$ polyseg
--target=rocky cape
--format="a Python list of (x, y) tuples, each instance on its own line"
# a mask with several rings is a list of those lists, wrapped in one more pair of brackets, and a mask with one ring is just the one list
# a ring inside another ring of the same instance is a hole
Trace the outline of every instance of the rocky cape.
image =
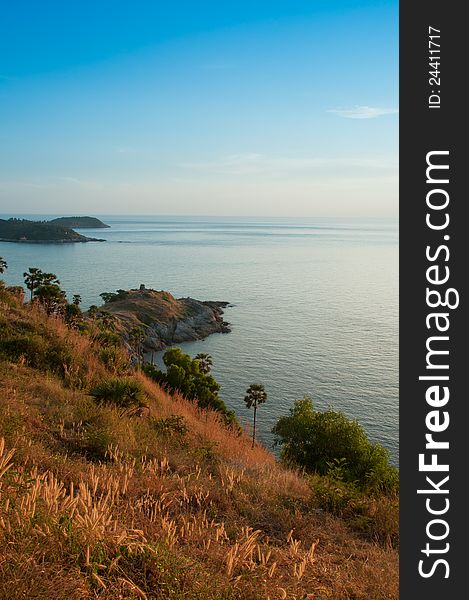
[(83, 236), (70, 228), (59, 225), (55, 223), (44, 221), (32, 221), (25, 219), (11, 218), (7, 220), (0, 218), (0, 241), (22, 243), (37, 243), (58, 244), (84, 242), (101, 242), (106, 240)]
[(107, 311), (116, 316), (119, 322), (119, 328), (126, 339), (134, 327), (142, 327), (145, 333), (144, 347), (145, 351), (159, 351), (166, 347), (188, 341), (201, 340), (214, 333), (227, 333), (231, 331), (230, 326), (223, 318), (224, 310), (230, 303), (222, 301), (201, 301), (189, 297), (176, 299), (168, 292), (142, 288), (125, 291), (119, 290), (111, 301), (106, 302), (100, 309)]
[(70, 217), (59, 217), (51, 220), (49, 223), (73, 229), (77, 228), (84, 229), (89, 228), (93, 229), (100, 228), (110, 228), (109, 224), (106, 224), (99, 219), (95, 217), (85, 216), (74, 216)]

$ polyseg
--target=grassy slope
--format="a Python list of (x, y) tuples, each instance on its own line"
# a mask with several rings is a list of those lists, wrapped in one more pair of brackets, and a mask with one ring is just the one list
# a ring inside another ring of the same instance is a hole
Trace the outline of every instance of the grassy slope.
[[(110, 373), (99, 358), (101, 350), (90, 339), (68, 330), (60, 321), (45, 316), (39, 310), (21, 306), (0, 290), (0, 341), (16, 336), (43, 339), (44, 348), (54, 347), (46, 365), (28, 355), (0, 359), (0, 437), (5, 439), (5, 448), (0, 447), (0, 595), (1, 599), (32, 598), (55, 599), (120, 598), (227, 599), (296, 598), (373, 600), (397, 598), (397, 552), (356, 535), (344, 521), (316, 510), (310, 487), (302, 476), (277, 464), (272, 455), (259, 446), (251, 451), (249, 439), (226, 431), (214, 413), (199, 412), (194, 405), (178, 397), (171, 397), (143, 376), (136, 374), (145, 387), (151, 415), (142, 418), (123, 416), (116, 409), (97, 406), (86, 392), (89, 387)], [(163, 426), (171, 415), (181, 415), (188, 430), (169, 434)]]
[(137, 326), (141, 326), (143, 322), (147, 324), (154, 323), (169, 323), (174, 319), (180, 319), (184, 317), (185, 308), (183, 302), (175, 298), (169, 292), (145, 289), (144, 291), (136, 290), (130, 290), (126, 291), (125, 298), (106, 303), (100, 308), (109, 312), (117, 316), (125, 325), (127, 329)]

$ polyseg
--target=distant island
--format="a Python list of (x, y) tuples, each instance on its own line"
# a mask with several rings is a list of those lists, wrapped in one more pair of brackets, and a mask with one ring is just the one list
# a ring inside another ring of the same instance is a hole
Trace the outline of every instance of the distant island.
[(13, 242), (36, 243), (70, 243), (96, 241), (106, 241), (101, 239), (87, 237), (80, 234), (68, 227), (51, 222), (43, 221), (34, 221), (23, 219), (11, 218), (7, 220), (0, 219), (0, 241)]
[(230, 303), (218, 301), (200, 301), (189, 297), (177, 299), (168, 292), (148, 289), (142, 284), (139, 289), (123, 290), (100, 294), (105, 303), (100, 309), (111, 313), (117, 317), (120, 323), (120, 328), (125, 337), (134, 327), (142, 327), (145, 336), (143, 344), (146, 350), (160, 350), (168, 346), (183, 342), (203, 339), (213, 333), (227, 333), (231, 331), (229, 324), (223, 318), (223, 309)]
[(72, 216), (70, 217), (61, 217), (52, 219), (49, 223), (58, 225), (69, 228), (78, 228), (82, 229), (89, 228), (95, 229), (96, 228), (110, 228), (110, 226), (106, 224), (99, 219), (95, 217), (85, 216)]

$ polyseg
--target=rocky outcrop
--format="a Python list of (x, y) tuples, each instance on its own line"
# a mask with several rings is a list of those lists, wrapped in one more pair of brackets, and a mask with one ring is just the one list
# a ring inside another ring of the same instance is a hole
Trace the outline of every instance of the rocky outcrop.
[(7, 220), (0, 219), (0, 241), (22, 243), (60, 244), (71, 243), (97, 241), (102, 242), (106, 240), (87, 237), (80, 234), (68, 227), (62, 226), (52, 222), (40, 221), (32, 221), (24, 219), (11, 218)]
[(116, 299), (105, 304), (101, 309), (108, 311), (116, 316), (119, 320), (124, 337), (128, 338), (128, 334), (132, 328), (140, 326), (145, 330), (144, 350), (161, 350), (168, 346), (188, 341), (200, 340), (214, 333), (230, 333), (230, 325), (223, 318), (224, 310), (229, 304), (228, 302), (206, 301), (200, 301), (189, 297), (177, 299), (167, 292), (147, 289), (142, 286), (139, 290), (120, 291)]

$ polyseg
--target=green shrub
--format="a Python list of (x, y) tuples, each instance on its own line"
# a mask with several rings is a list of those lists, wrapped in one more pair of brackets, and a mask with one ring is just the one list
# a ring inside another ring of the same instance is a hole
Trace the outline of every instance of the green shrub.
[(179, 348), (171, 348), (165, 352), (163, 358), (166, 368), (165, 373), (153, 365), (143, 365), (144, 373), (171, 393), (179, 393), (188, 399), (196, 402), (201, 409), (209, 409), (220, 413), (225, 424), (234, 428), (239, 428), (234, 412), (228, 409), (224, 401), (218, 395), (220, 386), (213, 376), (200, 370), (199, 360), (193, 359)]
[(166, 418), (152, 419), (152, 425), (156, 432), (164, 437), (170, 437), (174, 435), (183, 436), (187, 433), (187, 428), (184, 417), (177, 415), (172, 415)]
[(143, 385), (137, 380), (129, 378), (111, 378), (102, 382), (91, 389), (90, 394), (99, 404), (109, 404), (117, 406), (121, 408), (127, 408), (145, 406), (145, 395)]
[(389, 452), (378, 444), (371, 443), (362, 428), (356, 420), (349, 420), (344, 414), (330, 410), (323, 412), (315, 411), (311, 399), (305, 397), (296, 401), (288, 416), (281, 417), (272, 430), (276, 437), (276, 443), (282, 446), (281, 457), (287, 463), (302, 467), (308, 471), (324, 475), (332, 473), (332, 478), (356, 485), (360, 489), (375, 493), (394, 493), (398, 485), (398, 470), (389, 463)]
[(369, 494), (359, 489), (352, 483), (347, 483), (339, 479), (335, 479), (331, 476), (311, 475), (310, 482), (316, 504), (322, 509), (346, 520), (353, 529), (366, 537), (386, 546), (397, 548), (399, 544), (399, 506), (397, 494), (383, 495)]
[(313, 476), (311, 479), (311, 485), (317, 501), (320, 508), (342, 517), (350, 515), (354, 515), (361, 512), (363, 502), (362, 497), (358, 489), (352, 484), (326, 476)]
[(93, 338), (100, 346), (105, 347), (118, 347), (122, 346), (122, 340), (118, 334), (111, 331), (101, 331), (96, 334)]
[(193, 457), (198, 464), (208, 469), (215, 474), (217, 468), (220, 463), (220, 459), (219, 455), (217, 451), (217, 442), (207, 442), (205, 445), (198, 448), (195, 448), (192, 452)]
[(70, 367), (73, 361), (70, 351), (63, 343), (55, 340), (51, 340), (37, 332), (29, 332), (23, 333), (18, 331), (12, 333), (11, 337), (0, 339), (0, 353), (10, 360), (16, 362), (22, 359), (29, 366), (45, 371), (49, 371), (63, 376), (68, 367)]
[(45, 354), (47, 349), (47, 344), (43, 337), (37, 334), (21, 334), (13, 338), (0, 340), (0, 353), (10, 360), (15, 362), (22, 358), (26, 361), (29, 366), (40, 368), (40, 363), (44, 361)]
[(115, 374), (124, 374), (128, 370), (129, 366), (129, 362), (127, 358), (119, 348), (114, 347), (105, 347), (100, 351), (99, 355), (101, 362), (105, 365), (107, 369), (111, 371)]
[(106, 461), (108, 449), (114, 444), (114, 438), (110, 432), (105, 429), (94, 426), (90, 426), (86, 432), (83, 451), (90, 460)]

